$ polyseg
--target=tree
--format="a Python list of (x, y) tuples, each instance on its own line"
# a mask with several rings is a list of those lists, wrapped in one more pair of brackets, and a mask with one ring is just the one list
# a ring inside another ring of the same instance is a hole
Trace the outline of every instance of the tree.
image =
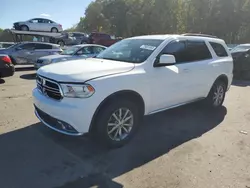
[(210, 34), (215, 35), (226, 40), (228, 43), (247, 42), (250, 37), (250, 0), (168, 0), (94, 0), (87, 8), (85, 12), (85, 17), (81, 17), (79, 23), (74, 30), (87, 32), (100, 31), (110, 33), (119, 36), (126, 37), (138, 35), (163, 33), (184, 33), (189, 32)]

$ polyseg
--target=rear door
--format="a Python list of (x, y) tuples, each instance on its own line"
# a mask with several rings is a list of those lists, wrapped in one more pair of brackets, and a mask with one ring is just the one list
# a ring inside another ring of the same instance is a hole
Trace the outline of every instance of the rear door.
[(212, 61), (212, 54), (211, 54), (205, 41), (199, 40), (188, 40), (186, 43), (186, 47), (187, 49), (185, 57), (186, 61), (188, 61), (183, 64), (183, 67), (190, 78), (189, 79), (191, 82), (190, 87), (189, 98), (190, 100), (198, 98), (202, 98), (207, 96), (207, 88), (209, 88), (210, 80), (211, 76), (212, 77), (211, 73), (210, 64)]
[(36, 62), (38, 58), (39, 58), (43, 56), (53, 55), (54, 53), (52, 49), (52, 45), (40, 43), (36, 43), (35, 45), (35, 49), (31, 57), (31, 59), (32, 63)]

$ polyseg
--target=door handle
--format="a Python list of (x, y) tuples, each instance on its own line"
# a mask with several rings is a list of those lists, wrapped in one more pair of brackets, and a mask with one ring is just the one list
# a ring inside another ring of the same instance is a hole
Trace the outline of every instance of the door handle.
[(186, 69), (188, 68), (184, 69), (183, 68), (183, 72), (187, 73), (190, 72), (190, 69)]

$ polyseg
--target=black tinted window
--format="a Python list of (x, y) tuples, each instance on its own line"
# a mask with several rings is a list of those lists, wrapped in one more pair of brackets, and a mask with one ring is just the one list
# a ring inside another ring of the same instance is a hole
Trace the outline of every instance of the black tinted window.
[(52, 49), (52, 46), (47, 44), (36, 44), (36, 49)]
[(33, 43), (29, 43), (21, 45), (18, 47), (24, 50), (31, 50), (35, 49), (35, 44)]
[(187, 41), (186, 51), (185, 58), (187, 62), (195, 61), (199, 61), (209, 59), (213, 58), (207, 46), (204, 41)]
[(220, 44), (212, 42), (210, 42), (210, 44), (214, 50), (217, 56), (220, 57), (227, 57), (228, 55), (224, 47)]
[(176, 59), (177, 64), (178, 63), (185, 62), (185, 50), (186, 50), (185, 46), (186, 46), (184, 41), (175, 41), (173, 42), (172, 42), (165, 47), (162, 52), (161, 55), (163, 54), (167, 54), (174, 55)]

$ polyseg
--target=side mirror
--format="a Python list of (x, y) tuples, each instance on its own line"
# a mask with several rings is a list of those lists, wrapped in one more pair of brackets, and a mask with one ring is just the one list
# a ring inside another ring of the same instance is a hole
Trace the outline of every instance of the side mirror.
[(170, 65), (174, 65), (176, 62), (175, 56), (171, 55), (168, 55), (164, 54), (166, 55), (161, 55), (159, 59), (159, 61), (156, 65), (155, 63), (155, 67), (166, 66)]

